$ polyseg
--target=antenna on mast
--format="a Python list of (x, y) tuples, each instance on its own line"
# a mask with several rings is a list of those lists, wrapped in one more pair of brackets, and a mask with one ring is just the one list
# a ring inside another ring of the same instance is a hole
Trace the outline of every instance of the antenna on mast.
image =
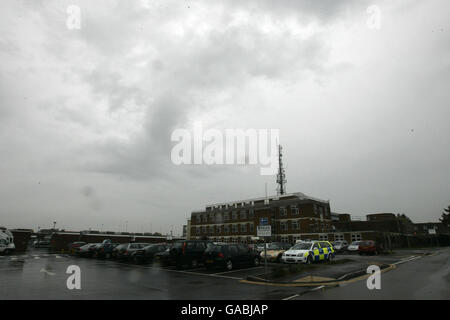
[(285, 170), (283, 166), (282, 159), (282, 147), (280, 144), (278, 149), (279, 153), (278, 157), (279, 163), (279, 167), (276, 181), (278, 185), (277, 190), (277, 194), (280, 195), (284, 195), (286, 192), (285, 188), (286, 189), (285, 185), (287, 181), (285, 175)]

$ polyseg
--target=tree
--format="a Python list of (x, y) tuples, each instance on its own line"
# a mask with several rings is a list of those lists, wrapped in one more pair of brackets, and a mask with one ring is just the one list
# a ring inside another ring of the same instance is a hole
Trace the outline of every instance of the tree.
[(440, 219), (438, 220), (442, 223), (447, 226), (450, 226), (450, 205), (446, 208), (445, 208)]

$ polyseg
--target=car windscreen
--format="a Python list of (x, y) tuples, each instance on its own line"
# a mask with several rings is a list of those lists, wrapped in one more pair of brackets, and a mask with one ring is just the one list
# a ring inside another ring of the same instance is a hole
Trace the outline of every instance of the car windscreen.
[(276, 243), (270, 243), (267, 245), (267, 249), (270, 250), (281, 250), (282, 248), (280, 244)]
[(178, 248), (176, 249), (181, 248), (182, 248), (184, 242), (175, 242), (172, 247), (174, 248)]
[(352, 245), (358, 245), (362, 242), (360, 241), (355, 241), (350, 244)]
[(207, 252), (222, 252), (224, 249), (222, 245), (213, 245), (215, 244), (211, 245), (204, 251)]
[(313, 243), (298, 243), (294, 245), (290, 250), (309, 250), (312, 244)]

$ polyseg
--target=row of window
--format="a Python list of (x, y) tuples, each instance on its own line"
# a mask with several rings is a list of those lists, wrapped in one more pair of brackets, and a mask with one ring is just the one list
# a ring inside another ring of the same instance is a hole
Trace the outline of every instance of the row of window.
[[(197, 215), (196, 220), (197, 223), (216, 222), (229, 221), (231, 216), (231, 220), (244, 219), (252, 219), (254, 216), (254, 209), (248, 210), (240, 210), (239, 212), (235, 210), (230, 212), (226, 212), (222, 214), (220, 213), (213, 213), (207, 214)], [(290, 206), (291, 215), (299, 215), (300, 213), (298, 206)], [(280, 216), (287, 216), (288, 212), (287, 207), (279, 207)]]
[(197, 223), (213, 222), (218, 223), (226, 221), (229, 221), (231, 216), (231, 220), (244, 219), (253, 219), (254, 217), (254, 211), (255, 210), (252, 209), (248, 210), (242, 210), (238, 212), (238, 211), (227, 212), (223, 213), (223, 215), (220, 213), (213, 213), (209, 214), (197, 215), (196, 220)]
[(198, 227), (195, 230), (196, 234), (205, 234), (224, 233), (228, 233), (233, 232), (231, 233), (248, 232), (254, 232), (254, 225), (252, 224), (234, 224), (230, 225), (226, 225), (222, 226), (221, 225), (205, 227), (206, 226)]

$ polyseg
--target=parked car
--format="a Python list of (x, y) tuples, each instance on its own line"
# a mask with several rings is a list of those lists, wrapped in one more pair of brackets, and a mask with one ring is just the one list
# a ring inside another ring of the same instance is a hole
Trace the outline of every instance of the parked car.
[(344, 240), (337, 240), (339, 241), (334, 241), (332, 244), (336, 252), (342, 252), (346, 250), (348, 246), (348, 242)]
[(369, 241), (362, 241), (359, 245), (359, 253), (362, 254), (378, 254), (378, 253), (383, 250), (378, 246), (376, 242), (372, 240), (367, 240)]
[(112, 253), (113, 257), (118, 259), (121, 260), (131, 260), (133, 252), (134, 252), (145, 247), (145, 246), (150, 245), (147, 243), (129, 243), (125, 244), (121, 244), (114, 248)]
[(212, 241), (202, 240), (189, 240), (185, 241), (178, 241), (174, 242), (169, 252), (170, 254), (170, 261), (175, 264), (178, 269), (186, 265), (194, 268), (198, 266), (203, 260), (203, 254), (209, 245), (213, 245)]
[(87, 245), (81, 246), (77, 252), (78, 255), (82, 257), (92, 257), (96, 247), (100, 245), (100, 243), (88, 243)]
[(171, 264), (170, 253), (170, 252), (172, 245), (168, 245), (168, 247), (165, 251), (156, 253), (154, 256), (153, 262), (155, 263), (159, 263), (164, 266), (167, 266)]
[(95, 246), (95, 251), (93, 253), (93, 257), (98, 258), (104, 258), (109, 259), (112, 257), (112, 253), (113, 249), (119, 244), (112, 243), (111, 240), (107, 239), (101, 243), (101, 244), (96, 247)]
[(68, 249), (70, 253), (74, 254), (78, 252), (81, 247), (87, 244), (86, 242), (73, 242), (68, 245)]
[(313, 241), (309, 242), (301, 242), (297, 243), (290, 249), (283, 253), (281, 260), (285, 263), (305, 263), (310, 264), (314, 262), (323, 261), (329, 261), (333, 259), (335, 252), (331, 243), (327, 241)]
[(37, 239), (37, 240), (33, 242), (33, 247), (38, 248), (50, 248), (51, 240), (51, 236), (46, 236), (42, 239)]
[(154, 258), (157, 253), (165, 252), (169, 247), (167, 244), (163, 243), (159, 244), (152, 244), (147, 246), (132, 253), (133, 260), (138, 263), (144, 263), (153, 262)]
[(0, 253), (6, 255), (14, 252), (15, 250), (14, 237), (11, 231), (10, 231), (5, 228), (0, 228)]
[(354, 252), (353, 253), (358, 251), (359, 249), (359, 244), (363, 241), (355, 241), (353, 242), (348, 246), (346, 250), (350, 252)]
[(225, 268), (228, 270), (232, 270), (236, 266), (258, 266), (260, 263), (260, 257), (257, 251), (244, 245), (240, 244), (213, 244), (206, 249), (204, 253), (204, 263), (207, 269), (209, 269), (215, 266)]
[(275, 242), (267, 244), (266, 252), (266, 256), (265, 255), (264, 247), (260, 255), (261, 258), (264, 259), (267, 255), (267, 260), (273, 262), (280, 262), (281, 260), (282, 254), (287, 250), (292, 247), (292, 245), (288, 243), (280, 242)]

